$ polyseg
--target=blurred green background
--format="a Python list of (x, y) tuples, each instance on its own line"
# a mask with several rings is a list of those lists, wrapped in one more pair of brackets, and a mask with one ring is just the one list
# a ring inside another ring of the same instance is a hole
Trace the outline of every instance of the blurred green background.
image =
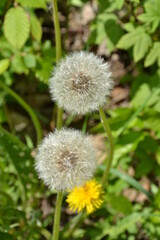
[[(160, 193), (159, 189), (160, 175), (160, 86), (160, 0), (89, 0), (70, 0), (66, 1), (60, 0), (58, 4), (62, 39), (63, 56), (72, 51), (79, 50), (92, 51), (110, 63), (115, 85), (110, 98), (107, 102), (105, 108), (115, 141), (115, 153), (112, 168), (110, 172), (108, 185), (103, 206), (72, 231), (73, 226), (79, 216), (70, 212), (64, 198), (63, 202), (60, 239), (107, 240), (119, 240), (123, 239), (134, 240), (160, 240)], [(52, 228), (56, 194), (50, 191), (39, 181), (34, 169), (34, 158), (37, 144), (47, 133), (55, 128), (56, 112), (56, 106), (51, 101), (48, 90), (48, 80), (55, 64), (55, 38), (52, 17), (52, 3), (48, 0), (0, 0), (0, 239), (8, 240), (13, 239), (20, 240), (49, 239)], [(91, 134), (98, 149), (98, 168), (95, 177), (100, 180), (105, 168), (105, 163), (108, 153), (108, 145), (98, 113), (74, 117), (64, 113), (64, 126), (80, 129)]]

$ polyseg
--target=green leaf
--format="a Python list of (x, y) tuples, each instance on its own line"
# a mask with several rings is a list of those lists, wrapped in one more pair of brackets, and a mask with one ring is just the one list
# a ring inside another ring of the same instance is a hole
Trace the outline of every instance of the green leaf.
[(130, 0), (131, 2), (139, 4), (140, 2), (140, 0)]
[(131, 22), (127, 22), (129, 23), (124, 24), (124, 28), (127, 32), (131, 32), (134, 31), (135, 27), (134, 26)]
[[(153, 198), (152, 194), (143, 188), (139, 182), (130, 176), (125, 173), (118, 170), (114, 168), (111, 168), (110, 171), (110, 173), (126, 182), (127, 183), (131, 186), (138, 190), (139, 191), (143, 193), (151, 200), (153, 199)], [(104, 172), (106, 167), (107, 166), (101, 165), (99, 165), (98, 168), (100, 171)]]
[(138, 39), (139, 41), (139, 37), (144, 31), (145, 30), (141, 27), (136, 27), (138, 28), (132, 29), (134, 30), (128, 33), (123, 36), (122, 37), (119, 41), (117, 45), (118, 48), (127, 50), (128, 49), (132, 46), (137, 42)]
[(7, 14), (5, 15), (4, 26), (4, 32), (5, 36), (10, 44), (14, 47), (18, 49), (22, 48), (22, 47), (25, 43), (29, 35), (29, 27), (30, 29), (29, 20), (25, 12), (21, 7), (15, 7), (17, 8), (12, 8), (8, 10)]
[(32, 8), (39, 8), (46, 9), (46, 0), (16, 0), (16, 2), (21, 4), (22, 6)]
[(147, 24), (147, 25), (149, 24), (151, 28), (151, 32), (154, 32), (157, 28), (160, 23), (160, 0), (149, 0), (151, 1), (146, 1), (145, 6), (144, 4), (145, 11), (146, 12), (142, 14), (137, 18), (141, 21)]
[(5, 6), (7, 0), (1, 0), (0, 3), (0, 15), (3, 13)]
[(4, 59), (0, 61), (0, 74), (4, 73), (8, 68), (10, 63), (9, 59)]
[(145, 60), (144, 66), (146, 67), (150, 66), (155, 63), (155, 61), (159, 60), (160, 62), (160, 42), (154, 42), (153, 46), (150, 51)]
[(128, 49), (133, 46), (134, 48), (133, 55), (136, 62), (142, 59), (148, 50), (152, 43), (151, 37), (146, 33), (144, 28), (142, 27), (138, 27), (134, 29), (132, 29), (134, 30), (124, 35), (119, 41), (117, 45), (118, 48), (123, 49)]
[(153, 197), (152, 194), (143, 188), (140, 183), (130, 176), (126, 174), (125, 173), (120, 171), (116, 169), (111, 168), (110, 172), (114, 175), (125, 181), (133, 187), (139, 191), (143, 193), (144, 193), (151, 201)]
[(135, 170), (135, 175), (138, 179), (139, 178), (145, 175), (146, 175), (151, 172), (154, 166), (154, 161), (145, 153), (140, 152), (136, 154), (137, 158), (137, 159), (141, 157), (143, 159), (139, 160), (139, 161), (137, 166)]
[(146, 33), (144, 32), (139, 38), (136, 42), (133, 50), (133, 54), (135, 62), (137, 62), (143, 58), (151, 45), (152, 45), (152, 41), (150, 36)]
[[(158, 107), (160, 103), (159, 99), (160, 95), (160, 89), (158, 85), (156, 84), (154, 88), (152, 90), (151, 85), (150, 87), (148, 83), (144, 83), (140, 85), (133, 99), (132, 100), (132, 105), (135, 107), (139, 107), (139, 103), (141, 102), (145, 102), (145, 107), (150, 107), (154, 108), (157, 112), (159, 111), (159, 107)], [(152, 78), (152, 82), (153, 84), (153, 79), (155, 78)], [(145, 98), (146, 100), (146, 101), (144, 100)], [(158, 78), (157, 79), (158, 81)]]
[(31, 33), (34, 38), (38, 41), (40, 41), (42, 37), (42, 28), (40, 23), (38, 19), (35, 15), (31, 15), (30, 21), (31, 27)]
[(0, 231), (0, 239), (3, 240), (12, 240), (15, 238), (13, 236), (5, 232)]
[(21, 74), (23, 73), (28, 74), (29, 72), (29, 70), (26, 66), (23, 60), (24, 60), (22, 56), (19, 54), (15, 54), (12, 59), (11, 64), (11, 71), (15, 73)]
[(11, 225), (12, 224), (16, 222), (19, 222), (21, 218), (22, 219), (25, 220), (25, 213), (23, 211), (19, 210), (14, 207), (8, 206), (4, 207), (0, 207), (0, 209), (1, 221), (2, 221), (4, 226), (6, 227), (4, 228), (9, 228)]
[(25, 65), (29, 68), (34, 68), (36, 65), (36, 60), (34, 55), (32, 54), (26, 54), (24, 57), (24, 61)]
[(157, 115), (149, 117), (148, 116), (147, 114), (147, 118), (144, 119), (144, 127), (150, 130), (150, 129), (155, 132), (155, 133), (158, 139), (159, 138), (160, 140), (160, 123), (159, 118), (160, 120), (160, 114), (156, 114), (158, 115), (156, 116)]
[(131, 102), (134, 107), (139, 107), (140, 103), (144, 102), (144, 101), (147, 97), (148, 96), (151, 94), (150, 87), (149, 88), (148, 84), (144, 83), (143, 84), (138, 87), (140, 88), (138, 88), (136, 93), (133, 99), (132, 98), (132, 102)]
[(69, 6), (82, 7), (84, 4), (82, 0), (68, 0), (68, 4)]
[(91, 27), (91, 35), (89, 39), (89, 43), (100, 44), (105, 38), (107, 41), (107, 47), (111, 53), (114, 50), (117, 43), (123, 33), (123, 31), (118, 23), (118, 19), (117, 19), (116, 15), (109, 13), (106, 14), (106, 12), (104, 13), (99, 14), (93, 23)]
[(160, 190), (159, 190), (155, 197), (155, 201), (154, 202), (160, 210)]
[(114, 195), (110, 195), (109, 198), (109, 203), (113, 209), (117, 211), (118, 213), (129, 214), (132, 212), (132, 206), (130, 202), (125, 196), (121, 195), (118, 196)]
[(48, 83), (48, 80), (50, 76), (52, 69), (52, 64), (51, 66), (50, 62), (46, 62), (45, 59), (39, 59), (36, 71), (36, 73), (35, 73), (37, 78), (41, 81), (45, 83)]
[(12, 197), (7, 193), (3, 191), (0, 191), (0, 207), (3, 207), (1, 206), (5, 207), (9, 206), (14, 205), (14, 203)]
[(124, 3), (124, 0), (116, 0), (116, 4), (118, 9), (121, 9)]
[(156, 159), (158, 164), (160, 165), (160, 146), (156, 154)]
[[(34, 162), (33, 159), (30, 154), (30, 151), (18, 138), (11, 134), (1, 127), (0, 128), (0, 144), (2, 147), (4, 151), (10, 159), (16, 171), (18, 177), (21, 184), (22, 196), (23, 199), (25, 196), (26, 185), (32, 183), (30, 182), (34, 181), (34, 175), (33, 166)], [(32, 174), (32, 178), (28, 177)]]
[[(119, 220), (116, 225), (110, 226), (108, 226), (108, 219), (106, 220), (102, 223), (98, 223), (97, 226), (98, 227), (100, 228), (103, 223), (103, 228), (101, 233), (100, 235), (93, 238), (93, 240), (100, 240), (106, 236), (107, 235), (111, 236), (112, 238), (110, 239), (117, 239), (118, 236), (122, 233), (126, 231), (134, 225), (138, 224), (137, 223), (137, 222), (141, 222), (143, 218), (147, 218), (149, 215), (149, 213), (147, 212), (135, 212), (124, 218)], [(106, 221), (106, 228), (104, 225)]]

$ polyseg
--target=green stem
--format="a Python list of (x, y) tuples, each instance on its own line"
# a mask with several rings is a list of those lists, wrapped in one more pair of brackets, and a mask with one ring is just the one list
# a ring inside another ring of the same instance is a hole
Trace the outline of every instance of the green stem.
[(59, 238), (59, 228), (60, 222), (61, 208), (63, 196), (63, 192), (58, 192), (57, 197), (56, 207), (54, 219), (53, 233), (52, 238), (51, 240), (58, 240)]
[(38, 144), (41, 140), (42, 136), (42, 130), (38, 119), (35, 113), (31, 107), (16, 93), (1, 81), (0, 82), (0, 87), (3, 89), (15, 99), (27, 112), (31, 118), (33, 122), (36, 132), (37, 138), (37, 142)]
[(112, 163), (114, 150), (114, 142), (110, 128), (108, 123), (104, 112), (102, 108), (99, 108), (100, 118), (101, 116), (101, 121), (106, 132), (107, 133), (110, 147), (110, 151), (108, 161), (105, 172), (104, 173), (102, 179), (102, 186), (104, 187), (107, 181), (108, 176), (110, 168)]
[(60, 26), (59, 22), (58, 11), (57, 0), (53, 0), (53, 19), (55, 31), (55, 41), (56, 45), (55, 43), (56, 47), (56, 62), (60, 62), (59, 61), (61, 58), (61, 39)]
[[(56, 54), (56, 63), (58, 63), (60, 61), (61, 57), (61, 37), (59, 20), (58, 15), (58, 11), (57, 0), (52, 0), (53, 4), (53, 19), (55, 32), (55, 36)], [(54, 221), (53, 231), (52, 240), (58, 240), (59, 238), (59, 228), (60, 222), (61, 208), (63, 196), (63, 194), (62, 192), (58, 192), (57, 197), (56, 208), (55, 212)], [(63, 120), (63, 109), (59, 107), (57, 109), (57, 129), (61, 129), (62, 128)]]
[[(55, 37), (56, 53), (56, 63), (58, 63), (60, 61), (61, 57), (61, 38), (60, 27), (58, 13), (58, 9), (57, 0), (52, 0), (53, 2), (53, 19), (55, 31)], [(63, 118), (62, 120), (63, 113), (63, 109), (59, 107), (57, 107), (57, 129), (61, 129), (62, 125), (62, 124)]]
[(57, 113), (57, 128), (58, 130), (62, 128), (63, 120), (62, 116), (63, 118), (63, 109), (59, 107), (58, 106)]

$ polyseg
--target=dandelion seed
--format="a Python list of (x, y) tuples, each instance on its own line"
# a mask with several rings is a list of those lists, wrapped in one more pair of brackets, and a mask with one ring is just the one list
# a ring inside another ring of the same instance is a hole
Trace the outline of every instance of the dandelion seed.
[(111, 73), (109, 69), (109, 65), (103, 62), (103, 59), (98, 57), (91, 53), (81, 51), (79, 52), (75, 52), (68, 56), (58, 64), (53, 73), (53, 75), (49, 81), (49, 85), (50, 91), (53, 101), (56, 101), (59, 106), (63, 108), (67, 111), (73, 114), (85, 114), (96, 110), (106, 102), (106, 97), (108, 97), (113, 86), (113, 82), (111, 77)]
[(93, 212), (100, 207), (103, 202), (103, 198), (104, 192), (101, 185), (96, 182), (96, 180), (90, 180), (83, 185), (85, 186), (79, 187), (75, 187), (69, 194), (66, 201), (69, 203), (69, 208), (73, 211), (77, 211), (79, 212), (83, 210), (84, 209), (86, 209), (87, 213), (89, 214)]
[(50, 133), (42, 142), (38, 147), (38, 152), (36, 156), (36, 162), (35, 167), (38, 173), (40, 179), (42, 179), (47, 186), (52, 189), (61, 190), (73, 189), (75, 186), (79, 186), (92, 177), (96, 166), (95, 150), (93, 146), (89, 137), (84, 135), (80, 131), (69, 129), (71, 130), (63, 129), (59, 131), (57, 129), (54, 133)]

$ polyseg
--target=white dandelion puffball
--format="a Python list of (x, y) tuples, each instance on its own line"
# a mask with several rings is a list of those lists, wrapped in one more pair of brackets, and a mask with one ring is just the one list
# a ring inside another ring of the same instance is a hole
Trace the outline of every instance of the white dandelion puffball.
[(106, 97), (110, 95), (110, 92), (113, 86), (113, 83), (110, 70), (108, 64), (103, 62), (103, 59), (98, 57), (92, 53), (80, 51), (81, 52), (75, 52), (68, 56), (58, 64), (55, 68), (52, 76), (49, 81), (49, 85), (51, 96), (53, 101), (56, 101), (59, 106), (63, 108), (67, 111), (73, 114), (85, 114), (96, 110), (106, 102)]
[(95, 150), (93, 146), (89, 137), (84, 135), (80, 131), (76, 130), (71, 130), (63, 129), (61, 130), (57, 130), (53, 133), (50, 133), (42, 142), (38, 147), (38, 151), (36, 157), (36, 162), (35, 167), (40, 179), (42, 179), (47, 186), (52, 189), (61, 190), (65, 190), (74, 188), (75, 186), (79, 186), (81, 185), (92, 177), (96, 166)]

